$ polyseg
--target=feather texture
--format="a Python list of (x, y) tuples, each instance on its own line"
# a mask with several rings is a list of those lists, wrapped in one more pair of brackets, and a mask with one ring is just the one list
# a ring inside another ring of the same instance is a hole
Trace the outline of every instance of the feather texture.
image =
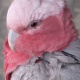
[[(8, 11), (7, 18), (7, 25), (9, 29), (9, 31), (12, 30), (13, 32), (18, 34), (18, 38), (17, 36), (14, 40), (14, 51), (12, 51), (10, 46), (9, 45), (8, 41), (10, 40), (6, 40), (4, 48), (5, 62), (5, 66), (4, 68), (6, 76), (6, 80), (10, 80), (11, 77), (11, 80), (22, 80), (24, 79), (31, 80), (35, 79), (40, 80), (54, 80), (59, 79), (59, 80), (63, 77), (61, 72), (63, 68), (61, 67), (63, 64), (64, 63), (68, 65), (74, 63), (76, 63), (76, 61), (73, 57), (69, 56), (67, 56), (61, 52), (60, 51), (67, 47), (72, 41), (76, 40), (77, 36), (78, 36), (77, 31), (75, 28), (74, 22), (72, 20), (72, 16), (64, 1), (64, 0), (25, 0), (14, 0)], [(39, 21), (40, 19), (41, 23), (34, 28), (30, 26), (29, 25), (34, 21)], [(43, 59), (41, 62), (35, 63), (38, 57), (42, 57), (43, 55)], [(9, 35), (10, 33), (8, 35), (9, 39), (13, 36), (11, 35)], [(47, 51), (50, 53), (43, 54), (43, 53)], [(68, 50), (68, 48), (63, 51), (67, 52)], [(77, 57), (79, 56), (74, 55)], [(11, 40), (13, 41), (12, 38)], [(73, 53), (72, 51), (71, 54)], [(76, 47), (75, 45), (74, 47)], [(76, 54), (75, 52), (74, 54)], [(53, 52), (55, 53), (52, 53)]]
[[(43, 59), (47, 61), (42, 61), (38, 63), (35, 63), (35, 62), (38, 58), (39, 57), (34, 57), (34, 58), (30, 60), (28, 64), (24, 63), (26, 64), (20, 66), (12, 73), (11, 80), (80, 80), (80, 64), (76, 64), (76, 60), (72, 57), (68, 56), (66, 56), (61, 52), (57, 52), (53, 53), (46, 53), (43, 55)], [(68, 52), (68, 53), (73, 55), (76, 56), (77, 60), (78, 59), (80, 58), (80, 49), (77, 48), (80, 48), (80, 41), (78, 38), (77, 40), (71, 43), (64, 51)], [(73, 47), (75, 49), (72, 49)], [(76, 55), (77, 53), (77, 57)], [(72, 50), (72, 53), (71, 51)]]

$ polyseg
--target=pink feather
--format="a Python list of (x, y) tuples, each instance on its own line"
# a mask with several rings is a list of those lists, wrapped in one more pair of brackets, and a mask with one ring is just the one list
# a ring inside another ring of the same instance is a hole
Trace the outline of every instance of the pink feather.
[[(10, 75), (18, 66), (23, 64), (34, 56), (42, 56), (44, 52), (48, 51), (49, 52), (59, 51), (63, 50), (66, 46), (68, 46), (70, 42), (74, 41), (77, 37), (77, 35), (78, 35), (73, 22), (72, 20), (72, 16), (68, 8), (65, 6), (59, 13), (59, 14), (54, 15), (50, 16), (44, 20), (42, 21), (42, 25), (41, 25), (39, 30), (38, 31), (36, 30), (32, 31), (33, 34), (31, 34), (28, 32), (26, 31), (25, 33), (24, 31), (20, 32), (18, 28), (21, 27), (25, 27), (21, 24), (22, 25), (15, 25), (20, 22), (15, 21), (14, 25), (10, 25), (14, 23), (9, 23), (11, 24), (7, 26), (9, 27), (7, 28), (12, 29), (17, 32), (21, 34), (20, 35), (15, 42), (16, 50), (16, 52), (11, 51), (11, 49), (10, 49), (8, 44), (8, 40), (6, 39), (4, 46), (4, 52), (3, 52), (5, 56), (5, 60), (4, 69), (6, 76), (6, 80), (10, 80)], [(21, 20), (24, 21), (23, 19)], [(19, 15), (18, 17), (20, 17)], [(22, 22), (24, 23), (26, 22)]]

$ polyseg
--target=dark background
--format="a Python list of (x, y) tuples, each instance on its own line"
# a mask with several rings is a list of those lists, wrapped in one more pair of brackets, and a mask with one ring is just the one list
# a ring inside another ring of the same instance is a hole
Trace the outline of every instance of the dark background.
[[(6, 27), (6, 17), (7, 11), (12, 1), (13, 0), (0, 0), (0, 80), (4, 80), (3, 66), (3, 61), (4, 59), (2, 53), (3, 47), (3, 43), (8, 32), (7, 28)], [(68, 2), (68, 4), (71, 9), (74, 19), (75, 24), (77, 29), (80, 35), (80, 0), (67, 0)]]

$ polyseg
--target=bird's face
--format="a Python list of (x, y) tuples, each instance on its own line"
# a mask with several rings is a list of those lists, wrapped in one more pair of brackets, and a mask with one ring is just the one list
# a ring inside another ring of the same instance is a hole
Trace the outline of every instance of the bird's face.
[[(63, 47), (66, 46), (65, 41), (64, 43), (65, 39), (64, 40), (65, 36), (66, 35), (64, 30), (63, 23), (61, 20), (62, 15), (62, 11), (64, 4), (63, 0), (62, 1), (58, 0), (34, 0), (36, 1), (32, 0), (14, 0), (14, 1), (10, 7), (7, 15), (7, 25), (9, 30), (8, 39), (8, 43), (10, 47), (12, 50), (17, 52), (30, 54), (34, 53), (37, 54), (42, 53), (48, 51), (50, 52), (58, 50)], [(67, 40), (67, 35), (66, 38)], [(69, 39), (69, 36), (68, 37)]]

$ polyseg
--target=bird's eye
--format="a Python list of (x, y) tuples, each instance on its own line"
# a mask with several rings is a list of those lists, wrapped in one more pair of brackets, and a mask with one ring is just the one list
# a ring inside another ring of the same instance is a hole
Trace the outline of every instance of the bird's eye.
[(39, 27), (39, 25), (41, 21), (42, 20), (33, 20), (29, 25), (29, 27), (34, 28), (36, 28), (38, 25)]

